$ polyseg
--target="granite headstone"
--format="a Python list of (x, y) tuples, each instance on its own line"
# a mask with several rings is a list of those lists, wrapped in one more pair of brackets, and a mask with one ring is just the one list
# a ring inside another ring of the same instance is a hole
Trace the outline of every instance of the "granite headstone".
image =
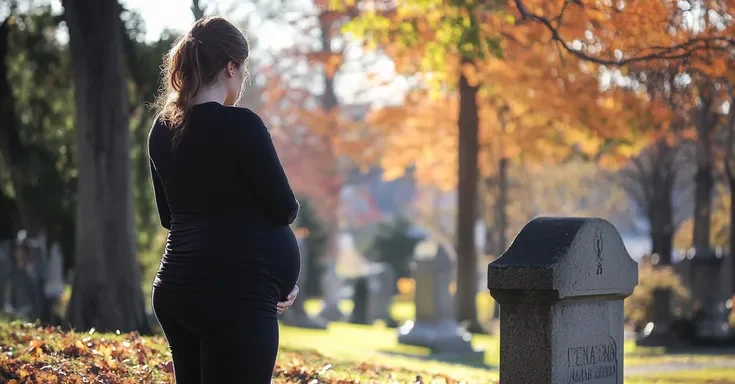
[(10, 300), (7, 300), (9, 292), (8, 288), (13, 264), (12, 259), (12, 240), (6, 240), (1, 242), (0, 243), (0, 311), (5, 311), (10, 310)]
[(336, 272), (336, 265), (333, 263), (328, 265), (324, 273), (321, 278), (321, 289), (323, 301), (323, 307), (319, 315), (319, 317), (329, 321), (344, 321), (346, 316), (339, 307), (340, 300), (342, 297), (341, 293), (343, 288), (343, 282)]
[(528, 223), (520, 232), (508, 250), (488, 267), (488, 287), (492, 295), (501, 304), (500, 329), (500, 381), (504, 384), (555, 384), (568, 383), (623, 384), (624, 317), (623, 300), (631, 295), (638, 282), (638, 265), (629, 255), (618, 232), (610, 222), (594, 218), (537, 218)]
[(396, 323), (391, 314), (391, 309), (393, 302), (395, 290), (396, 275), (395, 271), (391, 265), (387, 263), (375, 263), (371, 269), (371, 276), (368, 282), (369, 293), (368, 302), (368, 318), (371, 323), (380, 320), (390, 327), (395, 327)]
[(402, 344), (420, 346), (429, 348), (434, 356), (438, 358), (454, 359), (455, 357), (474, 358), (482, 359), (484, 355), (483, 351), (473, 349), (471, 345), (471, 335), (455, 321), (453, 298), (449, 290), (454, 268), (452, 262), (447, 254), (438, 243), (428, 240), (422, 242), (417, 245), (411, 268), (415, 283), (415, 305), (416, 317), (415, 321), (408, 321), (398, 329), (398, 341)]

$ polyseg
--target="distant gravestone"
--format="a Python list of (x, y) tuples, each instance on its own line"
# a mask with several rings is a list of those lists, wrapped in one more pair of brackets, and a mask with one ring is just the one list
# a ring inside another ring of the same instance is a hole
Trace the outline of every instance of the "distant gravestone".
[(13, 314), (26, 319), (37, 319), (41, 316), (43, 300), (42, 288), (43, 274), (45, 271), (45, 264), (42, 259), (41, 254), (37, 248), (34, 239), (28, 237), (26, 230), (20, 230), (17, 235), (13, 245), (11, 254), (12, 266), (10, 274), (10, 296)]
[(394, 293), (395, 273), (392, 267), (386, 263), (376, 263), (369, 266), (366, 275), (355, 279), (353, 299), (353, 310), (350, 316), (350, 322), (357, 324), (373, 324), (376, 320), (381, 320), (391, 327), (395, 326), (395, 321), (391, 318), (390, 309), (393, 301)]
[(504, 384), (565, 384), (570, 383), (623, 384), (624, 317), (623, 300), (631, 295), (638, 282), (638, 264), (629, 256), (618, 233), (612, 224), (602, 219), (586, 218), (538, 218), (528, 223), (521, 231), (507, 251), (488, 267), (488, 287), (492, 295), (501, 304), (500, 333), (500, 382)]
[(54, 324), (59, 324), (62, 319), (62, 315), (59, 310), (59, 301), (64, 291), (63, 260), (60, 243), (54, 242), (50, 248), (48, 261), (46, 265), (46, 269), (44, 285), (44, 296), (46, 301), (44, 310), (45, 319)]
[(0, 311), (6, 311), (10, 309), (10, 300), (8, 300), (8, 293), (9, 295), (8, 287), (13, 263), (12, 262), (12, 241), (10, 240), (0, 241)]
[(691, 289), (692, 295), (701, 307), (695, 316), (695, 341), (699, 343), (726, 342), (732, 342), (733, 333), (728, 323), (729, 311), (726, 307), (726, 302), (730, 297), (723, 295), (721, 289), (720, 271), (723, 265), (723, 253), (720, 249), (716, 250), (695, 251), (691, 260)]
[(329, 321), (342, 321), (345, 319), (345, 315), (338, 306), (341, 298), (341, 294), (343, 287), (343, 280), (337, 275), (335, 263), (329, 264), (322, 277), (320, 282), (323, 301), (323, 308), (320, 313), (319, 317)]
[(423, 241), (417, 245), (412, 266), (412, 272), (415, 283), (415, 305), (416, 317), (415, 321), (408, 321), (398, 329), (398, 341), (402, 344), (420, 346), (429, 348), (433, 355), (443, 355), (449, 358), (456, 356), (466, 356), (481, 358), (485, 355), (483, 351), (474, 350), (471, 345), (471, 335), (459, 326), (454, 317), (454, 309), (453, 298), (449, 290), (454, 268), (452, 262), (446, 252), (434, 241)]
[(391, 314), (391, 309), (393, 302), (395, 291), (396, 273), (392, 266), (387, 263), (378, 263), (372, 266), (368, 287), (369, 294), (368, 299), (368, 321), (372, 323), (378, 320), (384, 321), (388, 327), (395, 327), (396, 323)]
[(51, 247), (46, 270), (46, 279), (44, 285), (44, 293), (47, 298), (51, 299), (55, 299), (59, 297), (63, 294), (64, 290), (63, 261), (63, 257), (60, 244), (58, 242), (54, 242)]
[(349, 322), (355, 324), (372, 324), (368, 316), (369, 288), (369, 283), (367, 275), (356, 279), (354, 285), (353, 304), (353, 308)]
[[(327, 322), (320, 318), (313, 318), (307, 314), (304, 305), (304, 298), (297, 298), (289, 309), (283, 312), (280, 317), (285, 325), (303, 328), (318, 329), (327, 329)], [(308, 251), (305, 246), (305, 242), (302, 237), (298, 239), (301, 256), (301, 268), (297, 284), (300, 287), (305, 287), (309, 277), (308, 264)]]
[(669, 288), (658, 288), (653, 290), (652, 295), (652, 316), (651, 320), (645, 327), (636, 340), (637, 345), (644, 346), (672, 346), (678, 342), (675, 332), (671, 329), (674, 316), (671, 309), (672, 297), (672, 290)]

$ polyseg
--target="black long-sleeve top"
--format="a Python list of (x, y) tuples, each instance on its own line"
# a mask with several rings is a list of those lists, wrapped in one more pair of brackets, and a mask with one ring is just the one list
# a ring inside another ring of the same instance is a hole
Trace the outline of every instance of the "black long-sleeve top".
[(260, 117), (248, 109), (236, 107), (226, 107), (214, 101), (192, 106), (185, 129), (179, 133), (174, 144), (174, 134), (180, 128), (172, 129), (158, 120), (151, 129), (148, 142), (152, 181), (161, 225), (169, 230), (167, 245), (154, 286), (176, 289), (213, 290), (245, 298), (267, 305), (284, 298), (295, 285), (300, 266), (299, 246), (289, 225), (295, 220), (299, 207), (267, 129)]

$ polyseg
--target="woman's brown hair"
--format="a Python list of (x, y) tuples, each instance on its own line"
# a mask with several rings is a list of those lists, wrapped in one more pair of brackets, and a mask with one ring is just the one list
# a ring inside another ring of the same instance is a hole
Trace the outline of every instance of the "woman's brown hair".
[(154, 104), (158, 118), (172, 129), (177, 129), (176, 138), (185, 127), (192, 99), (200, 89), (215, 82), (219, 73), (226, 68), (229, 62), (233, 61), (238, 65), (244, 65), (249, 55), (249, 45), (245, 36), (237, 27), (222, 17), (206, 17), (195, 22), (189, 32), (177, 39), (170, 50), (164, 57), (162, 69), (163, 73), (162, 88)]

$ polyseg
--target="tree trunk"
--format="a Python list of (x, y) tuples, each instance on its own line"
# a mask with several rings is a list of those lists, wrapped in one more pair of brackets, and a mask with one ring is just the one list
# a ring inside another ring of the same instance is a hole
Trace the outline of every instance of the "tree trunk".
[(478, 166), (478, 154), (479, 150), (478, 141), (479, 121), (476, 97), (478, 88), (470, 85), (467, 78), (461, 73), (459, 81), (459, 93), (460, 103), (458, 120), (459, 138), (458, 158), (459, 170), (458, 194), (457, 241), (457, 291), (458, 321), (466, 323), (471, 331), (482, 331), (477, 318), (476, 302), (477, 284), (477, 259), (475, 243), (475, 225), (477, 210), (477, 193), (479, 173)]
[(93, 327), (101, 331), (133, 331), (150, 332), (145, 312), (139, 270), (135, 251), (132, 201), (128, 95), (122, 49), (120, 6), (116, 0), (64, 0), (65, 17), (69, 31), (71, 60), (74, 73), (77, 135), (78, 192), (75, 275), (71, 300), (68, 307), (67, 320), (71, 327), (82, 331)]
[[(330, 196), (328, 204), (321, 204), (321, 210), (324, 220), (327, 224), (325, 228), (328, 239), (337, 239), (339, 216), (338, 209), (339, 193), (341, 185), (330, 188)], [(320, 98), (320, 103), (324, 112), (329, 112), (340, 106), (335, 89), (335, 81), (334, 74), (330, 74), (326, 69), (323, 72), (323, 92)], [(337, 178), (344, 174), (330, 137), (322, 135), (319, 139), (319, 146), (320, 150), (325, 151), (328, 157), (335, 160), (333, 166), (321, 171), (330, 173), (332, 177)], [(333, 21), (323, 13), (319, 19), (319, 28), (320, 34), (321, 52), (329, 54), (333, 53), (332, 46), (333, 38), (332, 33), (333, 25)], [(336, 134), (339, 127), (331, 126), (328, 132), (332, 134)], [(337, 254), (328, 252), (327, 251), (326, 256), (336, 258)], [(313, 261), (323, 263), (329, 261), (316, 259)], [(331, 121), (330, 124), (336, 124)]]
[(713, 167), (714, 158), (711, 134), (716, 127), (718, 119), (711, 110), (713, 101), (710, 84), (705, 84), (701, 89), (700, 103), (695, 111), (695, 120), (697, 137), (696, 148), (697, 171), (695, 175), (695, 204), (693, 234), (693, 247), (698, 250), (706, 250), (710, 249), (711, 213), (712, 201), (714, 184)]
[(495, 219), (497, 231), (496, 255), (500, 256), (507, 248), (507, 238), (508, 220), (507, 216), (508, 194), (509, 185), (508, 172), (509, 159), (505, 157), (501, 157), (498, 162), (498, 191), (496, 205), (496, 219)]
[[(733, 253), (732, 250), (735, 249), (735, 175), (730, 165), (725, 166), (726, 175), (730, 192), (730, 216), (729, 235), (730, 253), (729, 257), (733, 257)], [(735, 296), (735, 259), (731, 263), (731, 268), (732, 282), (731, 291)]]
[(677, 173), (677, 149), (671, 146), (664, 140), (660, 140), (631, 162), (633, 167), (623, 173), (625, 177), (622, 185), (628, 193), (641, 207), (645, 208), (646, 215), (650, 225), (650, 234), (652, 249), (651, 253), (659, 256), (658, 265), (670, 265), (673, 248), (674, 226), (673, 188)]
[[(509, 159), (505, 157), (501, 157), (498, 162), (497, 191), (497, 198), (495, 202), (495, 212), (494, 219), (496, 236), (494, 245), (493, 254), (499, 257), (507, 248), (507, 236), (508, 220), (507, 216), (508, 194), (509, 185), (508, 176), (508, 171)], [(500, 307), (496, 302), (492, 318), (494, 320), (499, 320), (500, 316)]]
[[(735, 86), (730, 85), (728, 89), (728, 93), (730, 105), (728, 116), (726, 136), (725, 165), (725, 171), (730, 193), (730, 220), (729, 222), (730, 236), (729, 240), (730, 250), (729, 258), (735, 256), (734, 249), (735, 251), (735, 147)], [(731, 276), (732, 282), (731, 291), (735, 296), (735, 260), (731, 260)]]
[[(499, 179), (494, 175), (484, 178), (485, 191), (478, 196), (478, 203), (486, 210), (484, 217), (486, 227), (484, 237), (485, 235), (485, 253), (494, 257), (498, 257), (497, 250), (497, 243), (496, 214), (497, 210), (496, 206), (498, 198), (497, 196), (498, 188), (497, 186), (498, 180)], [(491, 156), (490, 162), (495, 162), (493, 155)]]
[(695, 207), (693, 237), (693, 247), (698, 250), (708, 250), (710, 246), (711, 218), (711, 211), (714, 182), (713, 169), (711, 165), (706, 164), (702, 165), (698, 165), (695, 177)]
[(198, 20), (204, 18), (206, 9), (206, 7), (204, 7), (200, 4), (200, 0), (192, 0), (191, 10), (193, 14), (195, 20)]
[(26, 175), (29, 170), (27, 166), (27, 151), (23, 146), (20, 136), (20, 129), (15, 111), (16, 103), (12, 88), (8, 78), (9, 69), (7, 65), (10, 46), (9, 42), (10, 34), (10, 16), (0, 24), (0, 122), (0, 154), (4, 163), (9, 170), (11, 182), (15, 193), (14, 199), (20, 222), (15, 225), (27, 230), (29, 236), (34, 237), (40, 232), (42, 226), (41, 221), (31, 201), (28, 201), (27, 184)]
[(651, 188), (653, 192), (653, 198), (649, 203), (648, 216), (651, 227), (650, 236), (651, 234), (652, 254), (659, 255), (658, 265), (670, 265), (672, 261), (674, 231), (673, 226), (673, 203), (672, 205), (673, 186), (665, 180), (665, 175), (661, 175), (661, 170), (651, 170), (657, 174), (651, 178), (652, 182)]

